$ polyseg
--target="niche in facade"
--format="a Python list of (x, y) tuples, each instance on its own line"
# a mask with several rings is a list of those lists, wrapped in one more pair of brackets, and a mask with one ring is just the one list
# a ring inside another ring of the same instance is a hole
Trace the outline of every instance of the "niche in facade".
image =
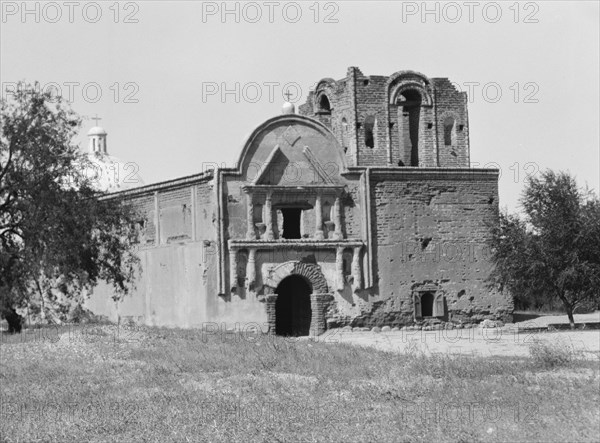
[(364, 125), (364, 133), (365, 145), (370, 148), (375, 148), (375, 140), (374, 131), (375, 133), (376, 120), (374, 116), (370, 115), (365, 118)]
[(410, 166), (419, 166), (419, 160), (418, 152), (419, 144), (419, 130), (420, 124), (422, 99), (420, 93), (416, 90), (410, 89), (403, 92), (400, 96), (400, 100), (397, 104), (401, 108), (399, 125), (400, 137), (400, 150), (406, 161), (410, 161)]
[(444, 121), (444, 142), (445, 146), (452, 146), (455, 144), (456, 134), (456, 128), (455, 119), (451, 116), (447, 116)]
[(281, 211), (283, 218), (283, 230), (282, 237), (286, 239), (301, 239), (301, 224), (302, 208), (282, 208)]

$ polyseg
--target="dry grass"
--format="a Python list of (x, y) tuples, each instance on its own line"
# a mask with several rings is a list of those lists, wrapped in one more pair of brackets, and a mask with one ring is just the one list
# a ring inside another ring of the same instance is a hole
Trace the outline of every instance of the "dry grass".
[(570, 366), (576, 361), (581, 358), (581, 352), (577, 352), (572, 345), (563, 341), (559, 340), (555, 342), (551, 342), (540, 340), (534, 340), (529, 346), (529, 353), (535, 365), (545, 369), (551, 369)]
[(4, 336), (0, 345), (0, 442), (112, 442), (159, 441), (163, 442), (230, 441), (411, 441), (492, 441), (595, 441), (599, 417), (598, 367), (573, 359), (559, 372), (546, 370), (534, 359), (498, 359), (442, 355), (427, 356), (412, 351), (402, 355), (353, 346), (285, 338), (234, 334), (208, 336), (197, 330), (140, 329), (122, 331), (108, 325), (41, 333), (29, 340)]

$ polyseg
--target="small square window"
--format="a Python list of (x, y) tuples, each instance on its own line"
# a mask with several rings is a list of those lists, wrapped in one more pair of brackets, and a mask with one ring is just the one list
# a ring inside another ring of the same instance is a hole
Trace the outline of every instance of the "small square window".
[(421, 292), (414, 295), (414, 312), (415, 318), (439, 317), (443, 317), (445, 313), (444, 298), (442, 294), (436, 294), (430, 291)]

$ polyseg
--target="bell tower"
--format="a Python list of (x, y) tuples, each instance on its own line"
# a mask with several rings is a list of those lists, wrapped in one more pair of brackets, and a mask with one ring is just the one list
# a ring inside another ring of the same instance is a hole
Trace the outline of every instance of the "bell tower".
[(102, 127), (98, 126), (98, 120), (102, 120), (97, 115), (93, 118), (96, 122), (96, 126), (92, 127), (88, 132), (89, 142), (89, 152), (99, 154), (108, 154), (107, 149), (107, 133)]
[(349, 165), (424, 168), (447, 167), (469, 167), (469, 149), (467, 103), (466, 93), (457, 90), (447, 78), (429, 78), (419, 72), (407, 70), (397, 72), (389, 76), (366, 76), (356, 67), (349, 67), (345, 78), (337, 81), (327, 77), (318, 82), (304, 104), (299, 107), (299, 113), (318, 120), (332, 131), (343, 148)]

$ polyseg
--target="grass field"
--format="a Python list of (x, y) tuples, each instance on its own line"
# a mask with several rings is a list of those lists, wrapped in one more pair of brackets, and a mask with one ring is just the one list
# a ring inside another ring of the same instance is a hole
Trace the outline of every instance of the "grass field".
[(600, 413), (599, 369), (596, 363), (571, 358), (566, 350), (537, 349), (530, 358), (506, 359), (442, 355), (427, 356), (409, 351), (399, 355), (366, 348), (301, 339), (234, 334), (208, 336), (197, 330), (149, 329), (117, 330), (116, 326), (88, 326), (84, 327), (39, 330), (16, 336), (3, 335), (0, 347), (0, 442), (125, 442), (148, 441), (173, 442), (226, 441), (328, 441), (350, 442), (381, 441), (434, 442), (597, 441)]

